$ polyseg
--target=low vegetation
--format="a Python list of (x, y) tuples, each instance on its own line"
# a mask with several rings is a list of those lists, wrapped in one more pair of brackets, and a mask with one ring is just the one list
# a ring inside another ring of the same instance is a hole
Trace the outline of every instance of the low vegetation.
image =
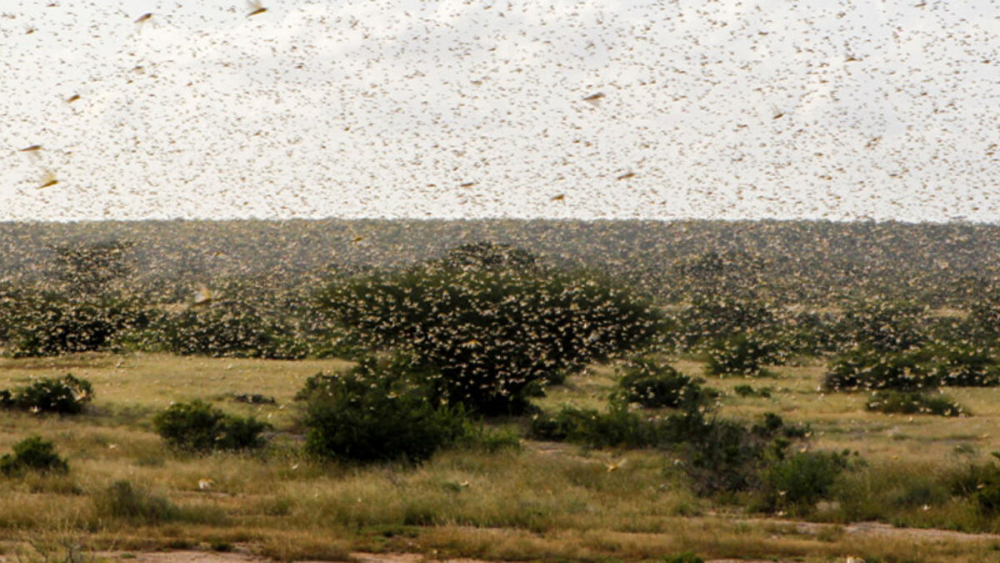
[(10, 477), (22, 476), (28, 472), (55, 473), (66, 473), (69, 468), (67, 462), (56, 453), (54, 444), (37, 436), (31, 436), (13, 445), (13, 454), (4, 454), (0, 459), (0, 471), (4, 475)]
[(0, 390), (0, 408), (18, 409), (35, 413), (77, 414), (83, 411), (85, 405), (93, 399), (93, 388), (89, 381), (76, 378), (70, 373), (61, 378), (41, 378), (25, 386)]
[(268, 423), (259, 421), (252, 417), (246, 418), (228, 414), (200, 400), (173, 404), (153, 418), (153, 426), (167, 444), (180, 450), (205, 453), (214, 450), (243, 450), (258, 449), (266, 445), (262, 433), (272, 427)]
[(903, 392), (888, 390), (890, 391), (874, 392), (866, 405), (867, 410), (890, 414), (923, 414), (954, 417), (961, 416), (970, 416), (969, 412), (956, 402), (944, 395), (918, 392)]

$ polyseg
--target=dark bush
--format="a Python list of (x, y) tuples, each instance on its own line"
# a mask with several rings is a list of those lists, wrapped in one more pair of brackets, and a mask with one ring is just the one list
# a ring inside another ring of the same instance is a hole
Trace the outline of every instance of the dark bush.
[(936, 381), (932, 375), (931, 355), (926, 349), (918, 349), (905, 352), (885, 352), (866, 347), (858, 347), (840, 355), (834, 362), (824, 379), (824, 387), (829, 390), (872, 389), (916, 390), (936, 386)]
[(793, 314), (786, 314), (775, 321), (777, 326), (774, 337), (778, 349), (789, 355), (799, 354), (801, 355), (816, 356), (836, 350), (838, 337), (837, 326), (838, 319), (831, 313), (818, 313), (805, 311)]
[(771, 397), (771, 389), (769, 388), (754, 389), (751, 385), (745, 384), (734, 386), (733, 390), (739, 397), (758, 397), (767, 398)]
[(461, 411), (440, 405), (431, 398), (426, 386), (420, 384), (426, 373), (416, 376), (408, 371), (407, 361), (397, 358), (380, 362), (373, 358), (365, 358), (348, 373), (336, 376), (316, 376), (307, 386), (308, 408), (306, 449), (312, 454), (322, 458), (365, 463), (401, 460), (416, 463), (427, 459), (437, 450), (456, 441), (464, 432), (465, 418)]
[(277, 320), (277, 313), (271, 313), (256, 304), (231, 299), (196, 308), (191, 308), (166, 319), (164, 326), (158, 327), (163, 334), (168, 350), (181, 355), (202, 355), (216, 357), (258, 357), (274, 359), (299, 359), (307, 355), (309, 346), (288, 334), (294, 334), (294, 329), (289, 325), (283, 325)]
[(68, 473), (68, 463), (58, 456), (52, 442), (44, 440), (38, 436), (32, 436), (21, 441), (13, 446), (13, 454), (4, 454), (0, 459), (0, 470), (4, 475), (13, 477), (20, 476), (29, 471), (59, 473)]
[(451, 249), (440, 262), (447, 268), (455, 268), (465, 270), (502, 270), (525, 271), (537, 271), (540, 265), (538, 257), (527, 251), (511, 245), (494, 243), (487, 241), (474, 242)]
[(93, 498), (96, 513), (102, 517), (126, 520), (134, 524), (151, 525), (175, 519), (179, 513), (178, 509), (165, 498), (154, 495), (133, 486), (129, 480), (118, 480)]
[(983, 292), (974, 299), (969, 308), (968, 322), (971, 326), (971, 330), (980, 342), (995, 342), (1000, 335), (1000, 293), (994, 290)]
[(681, 330), (685, 333), (685, 343), (689, 348), (707, 340), (713, 342), (749, 332), (766, 333), (775, 326), (775, 315), (766, 305), (759, 301), (738, 299), (726, 297), (696, 299), (693, 304), (684, 310), (680, 315)]
[(227, 414), (200, 400), (185, 403), (177, 403), (173, 404), (154, 418), (153, 423), (156, 430), (170, 446), (181, 450), (204, 452), (216, 449), (225, 450), (243, 450), (263, 447), (265, 443), (262, 433), (272, 427), (267, 423), (259, 421), (252, 417), (244, 418)]
[(916, 304), (885, 299), (873, 299), (852, 305), (844, 314), (838, 330), (849, 347), (861, 346), (880, 352), (903, 352), (919, 346), (926, 340), (921, 325), (927, 308)]
[(932, 355), (933, 366), (931, 375), (938, 384), (944, 386), (995, 386), (1000, 384), (1000, 366), (988, 350), (982, 347), (973, 346), (956, 343), (951, 343), (932, 347), (928, 350)]
[(748, 428), (739, 422), (715, 418), (708, 418), (692, 414), (685, 419), (686, 425), (680, 435), (683, 442), (681, 450), (685, 457), (685, 469), (697, 493), (704, 495), (752, 490), (759, 485), (762, 472), (772, 463), (784, 458), (792, 439), (806, 437), (809, 429), (803, 426), (786, 426), (780, 416), (766, 412), (763, 421)]
[(8, 390), (0, 391), (0, 406), (25, 410), (38, 413), (79, 414), (93, 397), (92, 385), (87, 381), (68, 374), (61, 379), (51, 378), (42, 378), (25, 387), (17, 388), (12, 391)]
[(119, 333), (127, 330), (148, 326), (149, 318), (141, 304), (134, 300), (106, 296), (77, 300), (60, 293), (47, 291), (25, 293), (9, 317), (10, 326), (7, 330), (13, 356), (18, 357), (54, 356), (63, 354), (107, 349)]
[(765, 509), (774, 510), (778, 508), (800, 510), (811, 508), (819, 500), (827, 498), (836, 479), (847, 466), (847, 459), (843, 454), (831, 452), (801, 452), (770, 463), (762, 473), (761, 482), (761, 490)]
[(904, 392), (889, 390), (874, 392), (865, 406), (868, 411), (902, 414), (925, 414), (954, 417), (961, 416), (966, 416), (970, 414), (960, 405), (944, 395), (931, 395), (921, 392)]
[(741, 334), (717, 342), (708, 349), (708, 359), (705, 370), (707, 374), (715, 376), (746, 376), (751, 377), (758, 376), (764, 373), (763, 365), (770, 363), (774, 363), (779, 359), (773, 345), (758, 337), (745, 334)]
[(699, 383), (668, 365), (660, 363), (650, 358), (635, 358), (619, 368), (619, 379), (614, 396), (615, 400), (638, 404), (646, 408), (679, 407), (690, 409), (706, 403), (711, 399), (711, 393), (701, 387)]
[(390, 348), (414, 353), (423, 363), (438, 367), (439, 377), (431, 382), (435, 397), (483, 414), (514, 414), (526, 411), (530, 396), (539, 392), (539, 386), (557, 374), (631, 350), (653, 340), (663, 317), (645, 298), (599, 275), (540, 269), (458, 267), (445, 262), (414, 267), (404, 271), (355, 278), (330, 286), (321, 296), (321, 304), (335, 318), (374, 348)]

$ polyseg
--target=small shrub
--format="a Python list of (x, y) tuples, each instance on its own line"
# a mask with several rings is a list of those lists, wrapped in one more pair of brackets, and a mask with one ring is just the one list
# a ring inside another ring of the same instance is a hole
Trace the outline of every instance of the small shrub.
[(93, 499), (96, 514), (102, 517), (126, 520), (135, 524), (155, 524), (175, 519), (178, 515), (178, 509), (165, 498), (155, 495), (133, 486), (129, 480), (119, 480), (114, 483), (96, 495)]
[(846, 457), (840, 453), (822, 452), (801, 452), (772, 463), (764, 470), (761, 478), (765, 507), (772, 510), (781, 507), (789, 507), (801, 509), (812, 506), (818, 501), (828, 496), (837, 478), (847, 465)]
[(308, 428), (306, 450), (317, 457), (365, 463), (399, 460), (418, 462), (425, 460), (440, 448), (452, 443), (463, 435), (465, 417), (463, 412), (442, 406), (438, 409), (429, 398), (429, 391), (408, 373), (406, 362), (398, 357), (383, 363), (373, 358), (365, 358), (349, 373), (339, 376), (320, 376), (307, 383), (309, 402), (306, 424)]
[(709, 400), (710, 394), (699, 385), (699, 383), (668, 365), (659, 363), (649, 358), (636, 358), (620, 369), (620, 377), (615, 397), (626, 402), (639, 404), (645, 408), (678, 407), (689, 409), (705, 403)]
[(6, 476), (15, 477), (20, 476), (29, 471), (59, 473), (68, 473), (68, 463), (57, 455), (53, 443), (45, 440), (38, 436), (32, 436), (21, 441), (13, 446), (13, 454), (4, 454), (0, 459), (0, 471)]
[(926, 414), (953, 417), (954, 416), (966, 416), (970, 414), (960, 405), (944, 395), (933, 395), (917, 392), (903, 392), (888, 390), (873, 393), (866, 405), (867, 411), (902, 414)]
[(715, 376), (729, 376), (733, 375), (754, 377), (764, 373), (764, 364), (777, 362), (777, 356), (773, 346), (756, 337), (745, 334), (741, 334), (736, 336), (718, 341), (708, 349), (708, 359), (705, 370), (707, 374)]
[(42, 378), (25, 387), (0, 392), (0, 406), (47, 413), (70, 414), (81, 413), (84, 407), (93, 397), (92, 385), (87, 381), (68, 374), (61, 379), (53, 378)]
[(261, 434), (272, 427), (267, 423), (259, 421), (252, 417), (244, 418), (226, 414), (199, 399), (188, 403), (176, 403), (157, 415), (153, 421), (154, 427), (170, 446), (183, 450), (205, 452), (215, 449), (232, 450), (254, 449), (263, 447), (265, 441)]
[(776, 414), (765, 413), (763, 421), (748, 428), (739, 422), (716, 418), (708, 418), (692, 413), (684, 421), (687, 425), (677, 428), (680, 437), (678, 441), (684, 440), (682, 451), (686, 457), (685, 469), (697, 493), (707, 495), (751, 490), (759, 484), (762, 471), (772, 462), (783, 459), (792, 439), (804, 437), (808, 434), (808, 427), (799, 425), (789, 426)]
[(704, 559), (691, 552), (685, 552), (683, 553), (664, 557), (661, 561), (661, 563), (704, 563)]

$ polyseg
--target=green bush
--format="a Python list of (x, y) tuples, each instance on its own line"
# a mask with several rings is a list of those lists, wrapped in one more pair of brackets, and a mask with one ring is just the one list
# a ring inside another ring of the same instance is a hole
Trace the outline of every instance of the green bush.
[(778, 343), (778, 348), (789, 355), (795, 354), (812, 356), (816, 356), (837, 350), (837, 319), (833, 314), (804, 311), (797, 313), (787, 313), (776, 321), (777, 327), (775, 337)]
[(60, 292), (25, 292), (9, 315), (8, 338), (11, 344), (11, 354), (16, 357), (54, 356), (71, 353), (103, 350), (108, 348), (119, 333), (148, 325), (149, 319), (143, 307), (135, 300), (106, 296), (75, 299)]
[(933, 356), (932, 361), (934, 365), (930, 376), (940, 385), (945, 386), (995, 386), (1000, 384), (1000, 365), (986, 348), (956, 343), (950, 343), (930, 348), (930, 352)]
[(759, 485), (762, 472), (772, 463), (783, 459), (792, 440), (808, 436), (808, 427), (796, 425), (786, 425), (779, 415), (766, 412), (762, 422), (748, 427), (736, 421), (700, 416), (691, 413), (684, 421), (686, 426), (678, 428), (681, 443), (681, 452), (685, 458), (684, 468), (697, 493), (705, 495), (753, 490)]
[(265, 440), (261, 434), (272, 427), (267, 423), (259, 421), (252, 417), (244, 418), (227, 414), (200, 400), (185, 403), (174, 403), (153, 419), (154, 428), (169, 445), (177, 449), (198, 452), (205, 452), (217, 449), (224, 450), (242, 450), (259, 448), (265, 446)]
[(916, 390), (936, 386), (936, 382), (931, 375), (931, 354), (925, 349), (919, 349), (903, 352), (886, 352), (867, 347), (857, 347), (839, 356), (834, 362), (824, 379), (824, 387), (829, 390), (874, 389)]
[(763, 471), (761, 478), (761, 490), (765, 508), (772, 510), (780, 508), (785, 509), (801, 510), (811, 508), (817, 501), (828, 497), (833, 486), (838, 477), (847, 466), (847, 458), (844, 454), (828, 452), (801, 452), (769, 464)]
[(0, 391), (0, 407), (13, 408), (39, 413), (78, 414), (93, 397), (92, 385), (87, 381), (68, 374), (61, 379), (51, 378), (42, 378), (24, 387)]
[(32, 436), (21, 441), (13, 446), (13, 454), (4, 454), (0, 459), (0, 471), (6, 476), (20, 476), (29, 471), (59, 473), (68, 473), (68, 463), (58, 456), (52, 442), (44, 440), (38, 436)]
[(685, 460), (684, 468), (696, 492), (703, 495), (747, 490), (753, 486), (758, 472), (764, 461), (767, 439), (751, 433), (742, 425), (734, 421), (718, 419), (700, 419), (692, 418), (689, 438), (681, 447)]
[(273, 359), (300, 359), (307, 355), (309, 346), (288, 334), (294, 333), (294, 329), (275, 320), (277, 313), (270, 313), (256, 304), (233, 300), (227, 300), (196, 308), (191, 308), (165, 319), (163, 325), (159, 327), (169, 351), (182, 355), (201, 355), (215, 357), (257, 357)]
[(664, 557), (660, 561), (660, 563), (704, 563), (704, 559), (691, 552), (685, 552), (678, 554)]
[(427, 459), (437, 450), (456, 441), (464, 432), (465, 416), (461, 411), (437, 404), (429, 395), (426, 385), (422, 385), (420, 379), (407, 371), (407, 361), (397, 358), (380, 362), (373, 358), (364, 358), (347, 374), (336, 376), (318, 376), (307, 384), (308, 407), (306, 448), (308, 452), (321, 458), (364, 463), (401, 460), (408, 462), (419, 462)]
[(853, 304), (844, 314), (838, 330), (850, 348), (860, 346), (872, 349), (880, 353), (891, 352), (903, 352), (919, 346), (927, 339), (921, 327), (926, 308), (917, 304), (885, 299), (873, 299)]
[(708, 360), (705, 367), (707, 375), (720, 376), (729, 376), (733, 375), (753, 377), (761, 375), (764, 371), (763, 366), (768, 363), (775, 363), (778, 359), (775, 348), (771, 344), (755, 336), (741, 334), (736, 336), (718, 341), (708, 349)]
[(763, 333), (774, 327), (775, 315), (766, 305), (758, 301), (724, 297), (706, 298), (702, 297), (697, 299), (680, 314), (680, 322), (684, 336), (685, 344), (690, 348), (706, 340), (713, 342), (727, 339), (749, 332)]
[(920, 392), (904, 392), (889, 390), (874, 392), (865, 406), (868, 411), (903, 414), (925, 414), (954, 417), (961, 416), (966, 416), (970, 414), (960, 405), (944, 395), (931, 395)]
[(503, 267), (478, 267), (476, 261), (463, 260), (456, 264), (445, 260), (400, 271), (353, 278), (329, 287), (320, 296), (321, 305), (340, 323), (374, 348), (406, 351), (439, 370), (439, 377), (431, 382), (435, 398), (485, 415), (525, 413), (530, 399), (546, 381), (562, 373), (636, 348), (654, 340), (663, 317), (646, 298), (599, 275), (538, 268)]
[(619, 379), (614, 398), (629, 403), (639, 404), (645, 408), (678, 407), (690, 409), (706, 403), (711, 399), (711, 393), (701, 387), (698, 382), (666, 364), (662, 364), (650, 358), (636, 358), (619, 368)]
[(151, 525), (172, 520), (178, 516), (179, 510), (165, 498), (157, 496), (135, 487), (127, 480), (118, 480), (93, 497), (93, 501), (96, 514), (106, 518), (122, 519), (134, 524), (145, 525)]

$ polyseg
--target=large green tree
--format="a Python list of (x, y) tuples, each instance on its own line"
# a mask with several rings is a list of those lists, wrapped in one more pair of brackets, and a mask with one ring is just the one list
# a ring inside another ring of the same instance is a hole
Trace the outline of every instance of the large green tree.
[(478, 265), (476, 260), (436, 261), (400, 271), (355, 277), (330, 286), (321, 294), (320, 303), (341, 323), (374, 348), (406, 350), (439, 370), (440, 376), (431, 383), (441, 400), (488, 414), (523, 412), (530, 395), (548, 380), (590, 362), (636, 348), (652, 339), (661, 321), (660, 313), (633, 291), (606, 278), (590, 273), (562, 271), (536, 266), (528, 269), (520, 258), (510, 265), (490, 260)]

